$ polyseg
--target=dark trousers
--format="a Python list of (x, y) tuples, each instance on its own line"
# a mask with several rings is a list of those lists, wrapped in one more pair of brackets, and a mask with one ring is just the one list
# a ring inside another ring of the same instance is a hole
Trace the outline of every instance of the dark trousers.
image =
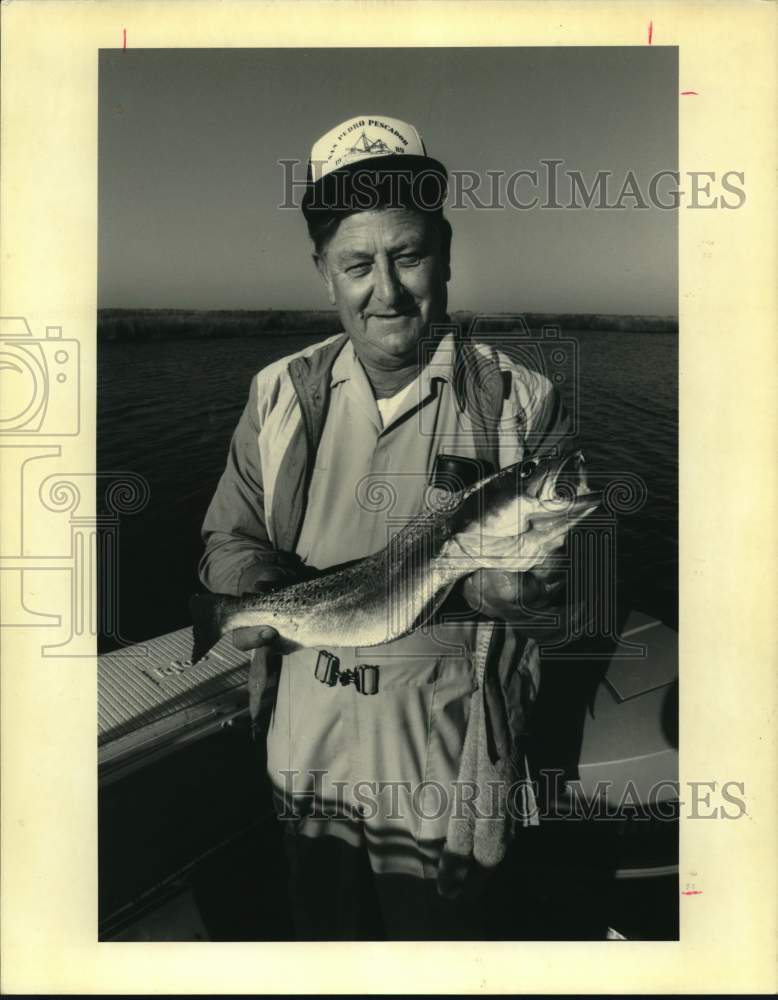
[(366, 849), (352, 846), (339, 838), (330, 836), (308, 837), (287, 830), (284, 838), (289, 869), (289, 895), (296, 939), (301, 940), (476, 940), (483, 937), (479, 908), (464, 900), (450, 901), (438, 895), (436, 879), (424, 879), (402, 874), (374, 874), (371, 870)]
[(287, 828), (284, 838), (289, 870), (289, 895), (296, 940), (602, 940), (606, 930), (607, 877), (593, 859), (570, 856), (570, 840), (554, 835), (567, 830), (526, 830), (511, 853), (496, 871), (474, 883), (462, 896), (452, 901), (438, 895), (436, 880), (372, 872), (366, 851), (333, 836), (305, 837)]

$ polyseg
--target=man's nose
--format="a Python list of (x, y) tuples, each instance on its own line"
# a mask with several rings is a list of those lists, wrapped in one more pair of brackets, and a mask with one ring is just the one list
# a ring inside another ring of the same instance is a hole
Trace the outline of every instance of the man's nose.
[(388, 261), (378, 261), (375, 271), (375, 281), (372, 295), (382, 304), (391, 307), (398, 305), (404, 296), (404, 289), (392, 263)]

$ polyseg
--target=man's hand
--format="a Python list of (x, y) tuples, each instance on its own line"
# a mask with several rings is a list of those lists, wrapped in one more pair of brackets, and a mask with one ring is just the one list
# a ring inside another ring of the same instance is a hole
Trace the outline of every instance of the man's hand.
[(235, 629), (232, 634), (235, 647), (242, 651), (247, 651), (267, 646), (271, 646), (278, 638), (278, 633), (274, 628), (267, 626), (258, 626), (256, 627), (246, 627)]
[(536, 568), (526, 574), (497, 570), (484, 570), (474, 573), (463, 581), (462, 595), (471, 607), (491, 618), (507, 622), (520, 628), (524, 634), (542, 643), (556, 643), (561, 639), (581, 634), (596, 614), (597, 594), (590, 593), (574, 595), (566, 585), (565, 573), (558, 570)]
[[(298, 557), (279, 550), (275, 555), (276, 563), (258, 564), (243, 583), (249, 586), (249, 592), (260, 591), (268, 586), (290, 584), (297, 582), (305, 576), (305, 569)], [(278, 630), (266, 625), (237, 628), (232, 633), (234, 646), (241, 651), (248, 651), (272, 645), (278, 638)]]
[(515, 622), (522, 617), (522, 611), (531, 617), (534, 612), (541, 611), (556, 604), (564, 588), (564, 573), (537, 570), (521, 573), (498, 570), (478, 570), (463, 581), (462, 593), (469, 606), (491, 617)]

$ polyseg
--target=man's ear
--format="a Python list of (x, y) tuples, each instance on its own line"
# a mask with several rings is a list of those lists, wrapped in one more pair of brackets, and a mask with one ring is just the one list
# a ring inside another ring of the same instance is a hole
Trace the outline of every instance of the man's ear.
[(317, 270), (327, 289), (329, 302), (333, 305), (337, 304), (336, 303), (333, 284), (327, 264), (324, 256), (317, 253), (313, 253), (312, 257)]
[(451, 269), (450, 264), (451, 258), (452, 228), (448, 220), (443, 219), (441, 226), (441, 246), (444, 263), (444, 277), (446, 282), (450, 281), (451, 277)]

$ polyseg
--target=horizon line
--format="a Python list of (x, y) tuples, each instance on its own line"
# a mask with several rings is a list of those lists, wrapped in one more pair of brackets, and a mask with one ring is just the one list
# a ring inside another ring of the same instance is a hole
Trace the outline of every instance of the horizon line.
[[(337, 315), (337, 309), (310, 307), (305, 308), (295, 307), (217, 307), (209, 308), (166, 306), (98, 306), (96, 312), (163, 312), (196, 313), (311, 313)], [(519, 310), (483, 311), (484, 316), (494, 317), (509, 316), (586, 316), (637, 317), (678, 321), (678, 313), (607, 312), (595, 310), (561, 310), (545, 309)], [(459, 309), (451, 311), (450, 315), (467, 314), (475, 315), (482, 311), (473, 309)]]

